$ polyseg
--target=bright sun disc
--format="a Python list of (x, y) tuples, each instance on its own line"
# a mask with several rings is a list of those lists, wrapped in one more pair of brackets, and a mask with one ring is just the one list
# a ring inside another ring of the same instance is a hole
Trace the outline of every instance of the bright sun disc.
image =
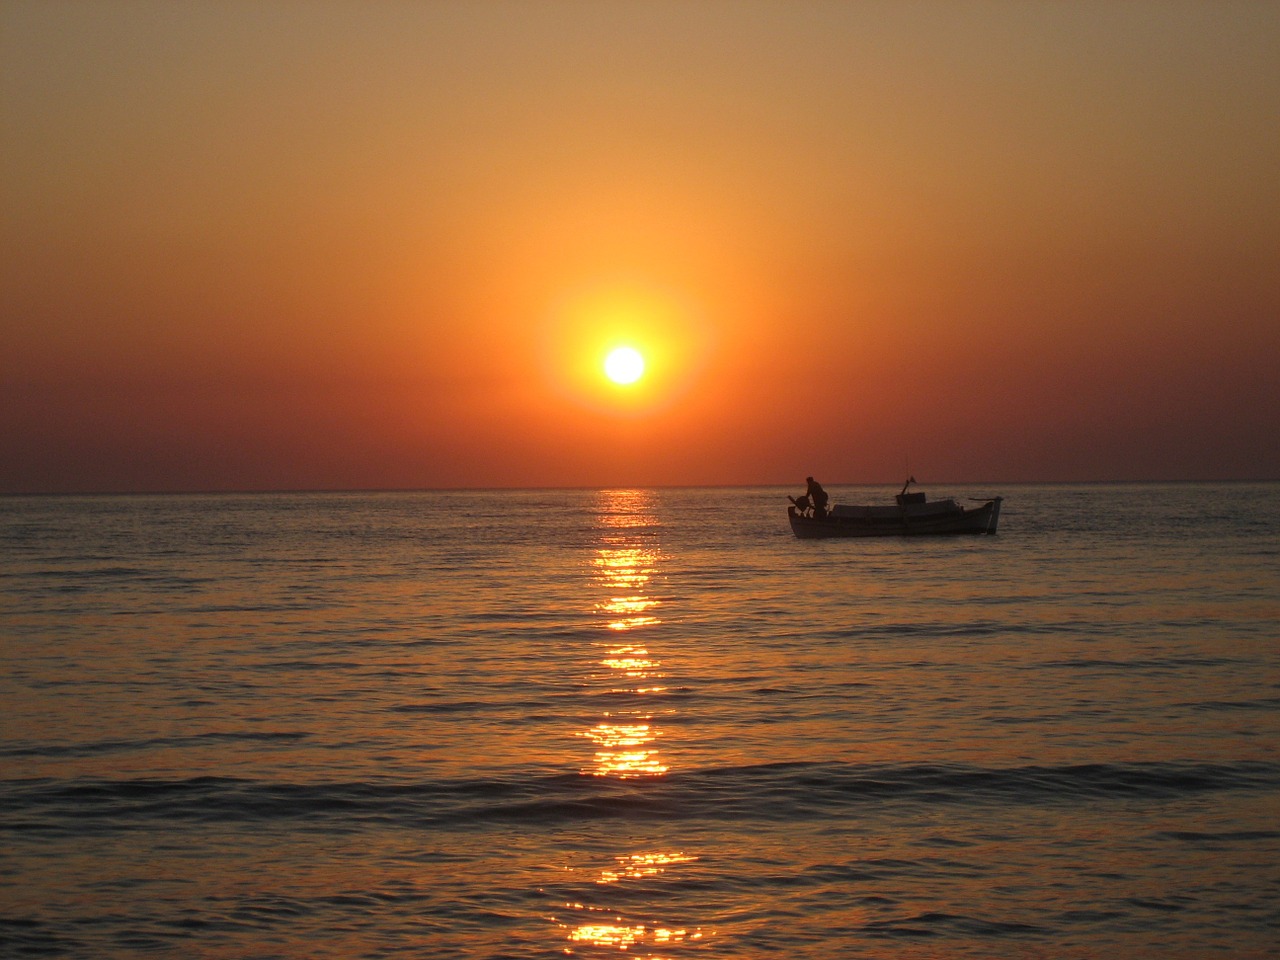
[(619, 347), (608, 354), (604, 363), (605, 374), (614, 383), (623, 385), (633, 383), (641, 377), (644, 371), (644, 361), (642, 356), (634, 349), (630, 347)]

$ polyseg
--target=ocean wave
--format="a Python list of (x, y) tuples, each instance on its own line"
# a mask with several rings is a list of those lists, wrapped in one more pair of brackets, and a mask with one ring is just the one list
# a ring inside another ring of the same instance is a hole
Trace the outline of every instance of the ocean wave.
[(864, 934), (873, 937), (889, 939), (924, 939), (938, 937), (976, 937), (988, 939), (1001, 939), (1044, 936), (1049, 929), (1042, 925), (994, 920), (971, 916), (936, 912), (926, 912), (907, 917), (868, 922), (863, 928)]
[(352, 829), (376, 823), (419, 828), (483, 826), (488, 823), (547, 823), (613, 819), (752, 820), (767, 821), (835, 818), (875, 805), (1064, 805), (1134, 799), (1160, 801), (1221, 792), (1275, 791), (1280, 788), (1280, 763), (1250, 762), (1213, 763), (1188, 761), (993, 768), (958, 764), (862, 765), (791, 763), (721, 768), (649, 778), (619, 779), (553, 772), (461, 779), (295, 783), (214, 776), (179, 779), (31, 779), (0, 782), (0, 830), (63, 832), (127, 829), (162, 820), (197, 822), (279, 821)]
[(1035, 662), (1023, 665), (1019, 669), (1031, 671), (1054, 670), (1072, 670), (1106, 672), (1176, 673), (1191, 668), (1210, 668), (1244, 666), (1250, 662), (1246, 659), (1227, 656), (1165, 656), (1124, 659), (1094, 658), (1084, 657)]
[(66, 759), (124, 752), (145, 751), (161, 748), (186, 748), (217, 743), (290, 743), (308, 739), (310, 734), (297, 731), (239, 731), (214, 732), (184, 736), (129, 739), (102, 740), (71, 744), (47, 744), (33, 745), (18, 743), (0, 748), (0, 758)]

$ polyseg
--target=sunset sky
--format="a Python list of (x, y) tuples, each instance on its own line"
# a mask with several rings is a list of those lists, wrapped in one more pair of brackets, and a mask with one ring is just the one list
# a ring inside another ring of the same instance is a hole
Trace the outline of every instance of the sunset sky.
[[(13, 2), (0, 3), (0, 492), (745, 484), (893, 482), (908, 468), (922, 481), (1279, 478), (1280, 460), (1280, 4), (1267, 2), (518, 2)], [(645, 376), (626, 387), (604, 377), (604, 355), (625, 342), (645, 356)]]

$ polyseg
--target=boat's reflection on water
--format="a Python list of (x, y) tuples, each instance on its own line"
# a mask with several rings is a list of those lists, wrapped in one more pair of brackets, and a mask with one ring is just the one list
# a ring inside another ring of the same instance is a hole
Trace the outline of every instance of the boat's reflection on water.
[[(598, 545), (591, 562), (598, 593), (592, 609), (601, 616), (602, 638), (598, 644), (598, 657), (589, 673), (591, 684), (609, 705), (596, 722), (578, 734), (594, 745), (593, 757), (581, 770), (584, 775), (625, 780), (663, 777), (669, 770), (658, 745), (663, 733), (658, 712), (654, 705), (667, 689), (662, 661), (645, 640), (661, 622), (661, 601), (652, 594), (654, 580), (659, 576), (662, 557), (656, 535), (657, 521), (652, 491), (601, 491), (598, 507)], [(704, 930), (684, 924), (655, 922), (647, 909), (644, 920), (627, 916), (638, 906), (633, 893), (608, 893), (631, 883), (659, 881), (666, 873), (698, 860), (680, 849), (643, 849), (618, 855), (592, 879), (600, 894), (587, 902), (564, 902), (560, 925), (569, 944), (562, 952), (572, 955), (587, 947), (625, 952), (627, 956), (663, 960), (680, 944), (704, 940)], [(610, 904), (619, 899), (627, 909)]]

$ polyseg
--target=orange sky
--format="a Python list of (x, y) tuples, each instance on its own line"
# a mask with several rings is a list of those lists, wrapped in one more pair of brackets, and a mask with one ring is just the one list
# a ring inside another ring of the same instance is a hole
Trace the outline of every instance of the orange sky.
[[(1264, 3), (736, 2), (0, 2), (0, 492), (474, 486), (707, 484), (895, 481), (909, 464), (921, 481), (1280, 478), (1280, 403), (1273, 385), (1280, 344), (1280, 5)], [(611, 388), (598, 370), (606, 348), (627, 338), (646, 353), (649, 374), (632, 389)]]

